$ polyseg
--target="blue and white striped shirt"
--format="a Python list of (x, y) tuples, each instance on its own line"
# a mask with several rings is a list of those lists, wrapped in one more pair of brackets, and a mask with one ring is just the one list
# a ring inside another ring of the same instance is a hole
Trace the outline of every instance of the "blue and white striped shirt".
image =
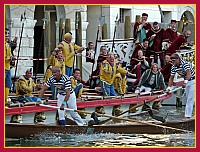
[(195, 78), (195, 73), (194, 69), (190, 63), (186, 61), (180, 60), (180, 64), (179, 67), (175, 67), (174, 64), (171, 69), (171, 75), (175, 75), (176, 72), (182, 77), (186, 80), (186, 70), (190, 69), (188, 70), (190, 70), (191, 78)]
[(70, 94), (74, 93), (73, 92), (73, 90), (71, 86), (71, 82), (68, 76), (67, 75), (63, 75), (62, 73), (60, 80), (57, 81), (53, 76), (53, 75), (51, 76), (45, 84), (48, 88), (49, 86), (50, 88), (51, 84), (55, 84), (53, 85), (57, 87), (55, 88), (58, 88), (58, 93), (64, 95), (66, 95), (66, 90), (69, 89), (70, 89)]

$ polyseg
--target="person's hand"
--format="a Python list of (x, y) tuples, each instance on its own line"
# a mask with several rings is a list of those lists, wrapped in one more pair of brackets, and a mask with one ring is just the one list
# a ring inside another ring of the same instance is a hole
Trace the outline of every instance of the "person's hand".
[(186, 83), (184, 83), (183, 85), (182, 83), (182, 88), (185, 88), (186, 87)]
[(66, 103), (67, 102), (63, 101), (60, 107), (60, 110), (64, 110)]
[(165, 92), (168, 94), (169, 94), (172, 89), (172, 87), (168, 87), (170, 86), (167, 87)]

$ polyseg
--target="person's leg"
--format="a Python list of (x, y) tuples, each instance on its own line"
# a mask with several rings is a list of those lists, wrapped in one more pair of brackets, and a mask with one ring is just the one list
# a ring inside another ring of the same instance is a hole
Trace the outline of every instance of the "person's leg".
[(9, 93), (9, 91), (11, 87), (11, 74), (10, 70), (5, 70), (5, 77), (6, 75), (5, 80), (5, 100), (7, 100)]
[(110, 85), (110, 96), (117, 96), (117, 94), (114, 88), (114, 85)]
[[(68, 107), (71, 109), (77, 110), (76, 97), (74, 91), (71, 95), (70, 93), (70, 96), (67, 102)], [(73, 111), (70, 111), (70, 114), (71, 116), (77, 124), (77, 125), (81, 126), (84, 125), (84, 121), (83, 121), (78, 113)]]
[(28, 102), (34, 102), (32, 98), (33, 97), (27, 96), (25, 96), (25, 100)]
[[(65, 110), (62, 110), (58, 109), (59, 120), (59, 124), (62, 125), (66, 125), (65, 114)], [(61, 106), (63, 101), (64, 101), (65, 96), (58, 94), (57, 97), (58, 98), (57, 102), (57, 106), (60, 107)]]
[(69, 76), (70, 76), (70, 68), (66, 66), (66, 75)]
[(100, 81), (101, 89), (102, 92), (104, 96), (110, 96), (110, 90), (108, 89), (110, 89), (108, 84), (103, 81)]
[(194, 104), (194, 80), (190, 81), (189, 80), (187, 84), (186, 85), (186, 91), (185, 89), (186, 93), (186, 97), (187, 101), (186, 102), (185, 113), (185, 117), (192, 117), (193, 108)]

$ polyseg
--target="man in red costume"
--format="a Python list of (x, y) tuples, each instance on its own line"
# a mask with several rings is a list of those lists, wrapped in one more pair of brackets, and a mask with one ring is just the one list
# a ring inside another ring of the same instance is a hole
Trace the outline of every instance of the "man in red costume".
[(169, 28), (167, 28), (164, 34), (163, 41), (171, 43), (177, 38), (179, 34), (178, 33), (176, 29), (176, 24), (177, 26), (176, 21), (177, 20), (171, 20), (171, 22)]
[(142, 17), (140, 22), (136, 22), (134, 26), (134, 32), (133, 36), (134, 34), (135, 43), (142, 43), (143, 39), (146, 38), (146, 33), (149, 32), (147, 31), (151, 29), (151, 25), (152, 24), (148, 23), (147, 24), (148, 14), (144, 13), (143, 12)]
[(183, 46), (187, 45), (187, 38), (189, 38), (191, 34), (191, 31), (190, 30), (186, 30), (183, 35), (181, 35), (174, 40), (172, 44), (171, 44), (166, 52), (166, 54), (171, 55), (174, 53), (176, 53), (176, 50), (179, 50), (181, 46)]
[(136, 45), (132, 55), (131, 58), (130, 63), (135, 62), (133, 60), (134, 58), (138, 58), (138, 51), (141, 50), (142, 50), (143, 54), (146, 58), (146, 59), (150, 66), (151, 64), (151, 60), (150, 56), (153, 55), (151, 51), (150, 53), (149, 42), (149, 40), (145, 38), (144, 40), (143, 38), (143, 42)]
[(149, 46), (152, 52), (154, 52), (154, 63), (159, 63), (157, 62), (158, 60), (158, 56), (160, 56), (161, 66), (162, 68), (164, 65), (164, 52), (162, 50), (162, 42), (164, 34), (164, 32), (165, 32), (163, 28), (160, 28), (158, 22), (154, 22), (153, 25), (153, 27), (148, 31), (146, 36), (147, 36), (148, 41), (149, 39)]

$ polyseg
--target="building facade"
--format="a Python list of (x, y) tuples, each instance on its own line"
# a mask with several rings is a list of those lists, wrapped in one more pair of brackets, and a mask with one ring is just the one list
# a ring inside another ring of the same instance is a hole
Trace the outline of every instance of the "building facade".
[[(87, 48), (87, 43), (91, 41), (95, 44), (98, 26), (100, 24), (100, 32), (98, 39), (102, 39), (102, 27), (106, 22), (107, 28), (107, 38), (112, 40), (114, 33), (116, 17), (118, 21), (119, 20), (116, 32), (116, 38), (124, 39), (124, 24), (126, 16), (130, 16), (131, 27), (130, 32), (131, 30), (130, 37), (134, 36), (133, 35), (133, 26), (138, 16), (145, 12), (149, 14), (148, 21), (151, 23), (155, 21), (162, 23), (162, 25), (166, 27), (169, 23), (172, 18), (178, 21), (180, 21), (185, 15), (190, 22), (190, 23), (186, 28), (190, 28), (194, 34), (195, 24), (195, 5), (160, 5), (160, 10), (158, 5), (137, 5), (132, 4), (128, 5), (5, 5), (5, 26), (10, 29), (11, 33), (11, 39), (18, 36), (18, 45), (14, 53), (17, 57), (19, 50), (19, 58), (27, 58), (27, 60), (19, 60), (17, 68), (17, 77), (23, 74), (28, 67), (33, 67), (35, 73), (44, 74), (45, 70), (49, 63), (47, 58), (49, 58), (51, 52), (56, 46), (61, 39), (61, 35), (66, 32), (64, 30), (62, 31), (61, 27), (62, 23), (65, 27), (65, 20), (68, 19), (70, 20), (70, 30), (73, 35), (73, 41), (75, 41), (77, 17), (75, 12), (81, 12), (82, 42), (82, 46)], [(33, 60), (29, 59), (32, 58), (36, 59), (39, 58), (45, 59), (41, 61)], [(12, 75), (14, 75), (15, 68), (12, 68)], [(164, 21), (161, 17), (161, 12), (164, 16)], [(21, 40), (21, 45), (19, 46), (20, 38)], [(195, 35), (191, 38), (194, 40)]]

